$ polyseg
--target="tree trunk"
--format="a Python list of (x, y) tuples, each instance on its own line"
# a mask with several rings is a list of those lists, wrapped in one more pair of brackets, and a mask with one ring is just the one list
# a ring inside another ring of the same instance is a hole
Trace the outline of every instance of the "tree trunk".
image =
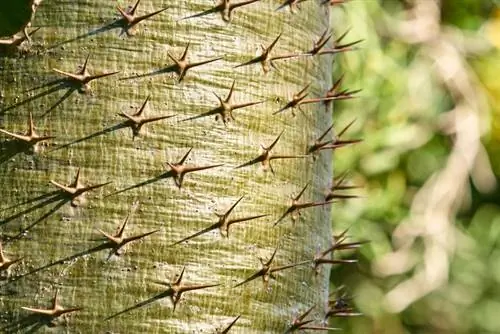
[[(270, 56), (307, 52), (329, 25), (328, 8), (315, 0), (305, 1), (293, 15), (287, 7), (275, 12), (280, 3), (263, 0), (236, 9), (229, 24), (217, 13), (183, 20), (179, 19), (213, 7), (212, 1), (167, 2), (159, 0), (142, 0), (137, 9), (138, 16), (169, 6), (167, 10), (137, 24), (133, 30), (125, 31), (113, 2), (99, 0), (51, 1), (41, 3), (28, 31), (41, 28), (20, 46), (2, 48), (0, 80), (0, 130), (23, 134), (30, 112), (38, 134), (56, 137), (38, 144), (36, 150), (0, 133), (0, 220), (3, 249), (7, 258), (23, 258), (2, 272), (0, 308), (1, 332), (27, 332), (32, 329), (78, 333), (214, 333), (239, 317), (230, 332), (280, 333), (286, 330), (294, 317), (317, 305), (308, 318), (321, 325), (328, 296), (329, 268), (324, 266), (317, 275), (310, 262), (275, 272), (267, 288), (260, 277), (237, 286), (261, 268), (259, 257), (265, 262), (276, 252), (271, 268), (304, 262), (331, 244), (330, 206), (326, 204), (302, 210), (299, 217), (293, 211), (275, 225), (291, 204), (291, 196), (296, 196), (309, 183), (299, 202), (322, 201), (332, 176), (331, 152), (323, 151), (317, 160), (307, 154), (307, 148), (333, 121), (324, 103), (308, 104), (294, 117), (290, 108), (273, 115), (310, 82), (309, 96), (324, 96), (331, 83), (332, 55), (298, 57), (275, 61), (267, 74), (259, 62), (247, 66), (235, 67), (261, 54), (260, 45), (268, 46), (281, 34)], [(227, 115), (193, 118), (219, 106), (215, 93), (224, 99), (235, 81), (232, 103), (263, 102), (233, 111), (234, 121)], [(231, 225), (227, 238), (216, 228), (186, 241), (177, 242), (214, 224), (220, 218), (213, 213), (224, 213), (242, 197), (227, 219), (256, 218)], [(112, 236), (130, 214), (123, 237), (156, 232), (127, 244), (118, 256), (100, 230)], [(123, 114), (134, 114), (150, 96), (144, 110), (144, 116), (175, 115), (143, 126), (136, 137)], [(87, 71), (93, 74), (118, 72), (84, 86), (51, 69), (76, 73), (88, 57)], [(48, 308), (56, 290), (61, 306), (83, 308), (59, 317), (42, 317), (26, 308)], [(170, 287), (155, 282), (172, 282), (184, 270), (182, 285), (218, 285), (184, 293), (174, 307)], [(282, 134), (271, 153), (297, 157), (271, 160), (272, 172), (260, 163), (236, 168), (263, 153), (260, 145), (269, 146)], [(188, 45), (187, 61), (195, 62), (224, 57), (187, 71), (181, 82), (168, 55), (179, 58)], [(71, 185), (79, 169), (81, 184), (90, 185), (109, 183), (78, 196), (67, 194), (54, 184)], [(166, 163), (175, 164), (190, 150), (185, 165), (216, 167), (188, 173), (180, 180)], [(130, 4), (118, 1), (124, 10)]]

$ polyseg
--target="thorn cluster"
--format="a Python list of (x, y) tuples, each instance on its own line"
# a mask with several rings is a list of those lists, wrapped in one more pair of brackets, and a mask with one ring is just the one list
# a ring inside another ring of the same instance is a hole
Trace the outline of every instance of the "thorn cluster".
[(243, 281), (239, 283), (234, 286), (235, 288), (245, 284), (262, 276), (263, 284), (267, 290), (270, 278), (276, 279), (274, 273), (280, 271), (295, 267), (306, 264), (311, 262), (309, 260), (287, 265), (281, 266), (273, 266), (272, 264), (278, 249), (278, 246), (274, 251), (269, 260), (265, 261), (261, 258), (258, 258), (262, 265), (261, 269), (257, 271), (249, 277)]
[(309, 330), (318, 331), (341, 330), (336, 328), (331, 328), (318, 325), (313, 325), (314, 320), (311, 319), (307, 320), (306, 319), (315, 307), (314, 305), (299, 316), (294, 318), (291, 323), (290, 327), (284, 332), (286, 334), (298, 331)]
[(177, 82), (181, 82), (185, 76), (187, 71), (192, 68), (196, 67), (213, 62), (223, 59), (223, 57), (218, 57), (211, 59), (198, 62), (189, 63), (187, 60), (187, 54), (190, 44), (188, 43), (181, 57), (177, 58), (173, 56), (168, 52), (167, 53), (168, 57), (175, 63), (175, 70), (179, 77)]
[(337, 191), (356, 189), (359, 186), (354, 186), (344, 185), (345, 179), (348, 173), (344, 173), (335, 179), (332, 186), (330, 188), (326, 193), (325, 196), (325, 201), (327, 201), (335, 199), (347, 199), (358, 198), (358, 196), (356, 195), (337, 194)]
[(219, 101), (220, 105), (218, 107), (200, 115), (194, 116), (182, 121), (187, 121), (204, 117), (215, 115), (215, 119), (217, 122), (220, 118), (225, 125), (232, 120), (234, 121), (233, 110), (235, 110), (263, 103), (265, 101), (260, 101), (250, 102), (238, 104), (232, 104), (231, 100), (235, 84), (234, 80), (228, 94), (226, 98), (222, 99), (220, 96), (215, 93), (214, 94)]
[(168, 287), (167, 293), (171, 300), (173, 305), (173, 311), (175, 311), (177, 305), (180, 300), (183, 293), (196, 290), (219, 286), (221, 284), (214, 284), (192, 285), (186, 285), (182, 283), (182, 279), (185, 271), (185, 267), (184, 266), (181, 272), (177, 279), (173, 282), (165, 282), (155, 281), (154, 283), (162, 285)]
[(217, 222), (206, 228), (200, 231), (181, 240), (174, 243), (173, 245), (176, 245), (208, 232), (217, 229), (219, 229), (221, 236), (229, 237), (229, 229), (232, 224), (248, 221), (260, 218), (267, 216), (266, 214), (260, 215), (256, 215), (242, 218), (228, 219), (230, 214), (244, 197), (245, 196), (241, 196), (224, 214), (220, 214), (214, 213), (219, 218)]
[(363, 41), (362, 39), (352, 42), (341, 44), (342, 40), (345, 38), (349, 31), (349, 29), (334, 41), (334, 46), (331, 48), (322, 48), (331, 37), (331, 33), (328, 37), (325, 32), (320, 39), (318, 43), (315, 44), (313, 48), (308, 54), (312, 56), (317, 55), (333, 54), (350, 51), (355, 50), (354, 45), (355, 46)]
[(71, 198), (71, 204), (74, 206), (78, 206), (77, 201), (76, 203), (77, 198), (92, 190), (102, 187), (113, 182), (109, 182), (88, 186), (83, 185), (80, 180), (80, 168), (79, 168), (75, 177), (74, 181), (69, 185), (64, 185), (50, 179), (50, 183), (54, 185)]
[(342, 84), (345, 75), (341, 75), (335, 82), (332, 86), (327, 92), (325, 96), (325, 98), (329, 98), (324, 100), (324, 104), (328, 104), (335, 100), (342, 100), (351, 99), (357, 97), (354, 95), (358, 93), (362, 90), (361, 89), (357, 90), (353, 90), (351, 91), (346, 89), (344, 90), (339, 90), (341, 84)]
[[(329, 149), (333, 150), (349, 145), (358, 143), (362, 141), (362, 139), (341, 140), (340, 137), (344, 135), (347, 130), (354, 124), (355, 120), (353, 120), (347, 125), (337, 134), (336, 135), (334, 139), (327, 143), (325, 143), (319, 146), (316, 150), (316, 152), (323, 150), (327, 150)], [(332, 129), (330, 127), (330, 129), (328, 131)]]
[(31, 43), (31, 36), (35, 34), (37, 31), (41, 29), (41, 27), (39, 27), (34, 29), (30, 32), (27, 31), (27, 27), (25, 27), (22, 31), (17, 33), (6, 39), (0, 39), (0, 46), (17, 47), (21, 45), (24, 41), (29, 41), (27, 42)]
[(9, 272), (8, 271), (11, 266), (23, 260), (23, 257), (20, 257), (15, 259), (11, 259), (5, 256), (4, 252), (3, 251), (2, 243), (0, 241), (0, 272), (5, 271)]
[(137, 8), (139, 6), (140, 0), (137, 0), (136, 4), (132, 7), (126, 10), (123, 9), (117, 5), (117, 9), (122, 17), (121, 22), (123, 25), (123, 31), (129, 36), (133, 35), (132, 29), (139, 23), (156, 15), (168, 9), (168, 7), (163, 8), (153, 12), (146, 14), (140, 16), (136, 14)]
[(298, 195), (292, 198), (292, 203), (282, 215), (274, 224), (274, 227), (281, 222), (286, 216), (290, 215), (293, 221), (297, 220), (300, 215), (300, 210), (312, 207), (328, 205), (334, 203), (334, 201), (330, 201), (308, 202), (299, 202), (299, 200), (304, 193), (307, 188), (309, 184), (308, 182), (304, 187), (299, 193)]
[(54, 136), (47, 136), (39, 135), (36, 133), (33, 121), (32, 113), (30, 111), (28, 121), (28, 128), (27, 132), (23, 135), (17, 134), (1, 129), (0, 128), (0, 133), (3, 133), (25, 144), (33, 147), (36, 152), (38, 143), (55, 138)]
[[(123, 247), (129, 243), (143, 238), (159, 231), (159, 229), (144, 233), (128, 237), (124, 237), (123, 234), (126, 226), (130, 218), (132, 212), (128, 212), (127, 216), (115, 234), (111, 235), (99, 229), (97, 230), (108, 240), (107, 244), (108, 248), (111, 248), (111, 251), (108, 256), (108, 259), (114, 254), (118, 256), (121, 255), (120, 251)], [(134, 205), (131, 211), (135, 209)]]
[(301, 107), (302, 105), (329, 101), (334, 100), (339, 98), (335, 97), (326, 97), (310, 98), (306, 98), (308, 94), (307, 90), (310, 87), (311, 83), (309, 83), (301, 90), (293, 95), (291, 100), (288, 101), (286, 105), (277, 111), (274, 112), (273, 115), (283, 112), (288, 109), (292, 109), (292, 116), (295, 116), (294, 108), (298, 108), (302, 112), (304, 112)]
[[(333, 237), (333, 241), (332, 246), (323, 251), (319, 251), (313, 258), (314, 269), (317, 275), (318, 274), (320, 265), (327, 264), (353, 264), (359, 261), (356, 259), (334, 259), (333, 256), (335, 251), (351, 250), (360, 248), (364, 244), (368, 241), (346, 242), (347, 238), (348, 238), (347, 234), (348, 228), (342, 232), (342, 233), (338, 235)], [(332, 253), (332, 258), (327, 256)]]
[(243, 1), (236, 3), (230, 3), (230, 0), (219, 0), (218, 4), (211, 8), (205, 11), (183, 18), (182, 20), (205, 16), (213, 13), (220, 12), (223, 20), (226, 22), (231, 22), (232, 18), (233, 11), (238, 8), (244, 6), (260, 1), (261, 0), (249, 0)]
[[(328, 308), (325, 315), (325, 320), (331, 317), (349, 317), (362, 316), (363, 314), (359, 312), (356, 312), (352, 306), (350, 306), (349, 300), (353, 298), (348, 297), (344, 294), (328, 301)], [(338, 293), (343, 287), (334, 292), (338, 294)]]
[(66, 314), (82, 310), (82, 307), (65, 308), (60, 305), (58, 299), (58, 290), (56, 290), (54, 297), (52, 301), (52, 307), (49, 309), (45, 309), (25, 307), (20, 307), (25, 310), (41, 316), (53, 319)]
[(118, 115), (127, 119), (124, 125), (131, 127), (132, 131), (133, 139), (138, 136), (143, 125), (161, 120), (170, 118), (176, 115), (168, 115), (148, 117), (144, 116), (144, 109), (150, 98), (150, 96), (148, 96), (142, 105), (137, 112), (131, 115), (126, 113), (119, 113)]
[(270, 56), (271, 52), (283, 34), (281, 32), (268, 47), (261, 46), (262, 51), (261, 55), (246, 62), (235, 66), (236, 68), (253, 64), (257, 63), (261, 63), (264, 73), (269, 72), (271, 66), (276, 69), (276, 67), (273, 61), (277, 60), (290, 58), (299, 56), (295, 54), (290, 54), (272, 57)]
[(184, 164), (192, 149), (191, 147), (186, 154), (178, 161), (180, 162), (175, 163), (165, 162), (170, 168), (169, 173), (174, 177), (175, 183), (179, 189), (182, 187), (183, 180), (185, 175), (189, 173), (204, 170), (218, 167), (223, 166), (223, 164), (219, 164), (204, 166), (200, 166), (186, 165)]
[(308, 155), (276, 155), (271, 153), (271, 151), (278, 142), (284, 132), (284, 129), (276, 138), (271, 145), (267, 147), (260, 145), (263, 151), (260, 155), (253, 159), (245, 163), (235, 167), (237, 169), (256, 164), (260, 162), (265, 172), (266, 172), (269, 168), (274, 175), (275, 173), (271, 163), (272, 160), (281, 159), (287, 159), (306, 158)]
[(119, 71), (112, 72), (108, 72), (100, 74), (93, 75), (88, 71), (87, 67), (90, 54), (89, 54), (80, 70), (75, 73), (66, 72), (55, 68), (51, 69), (55, 72), (60, 74), (64, 76), (71, 82), (77, 86), (80, 92), (85, 92), (89, 91), (90, 87), (90, 82), (98, 79), (113, 75), (119, 73)]

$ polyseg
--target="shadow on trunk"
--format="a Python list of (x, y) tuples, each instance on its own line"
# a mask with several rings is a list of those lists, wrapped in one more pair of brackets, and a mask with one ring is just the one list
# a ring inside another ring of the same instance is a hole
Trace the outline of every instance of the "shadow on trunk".
[(35, 87), (25, 92), (28, 92), (50, 87), (44, 91), (26, 99), (11, 105), (4, 108), (0, 111), (0, 116), (13, 109), (51, 94), (61, 90), (67, 89), (63, 96), (58, 99), (51, 107), (42, 114), (42, 117), (46, 115), (56, 108), (61, 104), (75, 91), (79, 89), (79, 87), (69, 80), (65, 79), (58, 79), (49, 82), (40, 86)]

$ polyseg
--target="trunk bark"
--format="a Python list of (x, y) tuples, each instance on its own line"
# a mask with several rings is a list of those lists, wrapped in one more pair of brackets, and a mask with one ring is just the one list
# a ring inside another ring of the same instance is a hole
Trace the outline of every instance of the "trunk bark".
[[(303, 105), (303, 112), (294, 117), (289, 109), (275, 115), (293, 95), (310, 83), (309, 96), (324, 96), (331, 83), (332, 55), (304, 56), (274, 61), (275, 67), (265, 74), (260, 63), (234, 68), (256, 57), (280, 35), (271, 56), (306, 52), (329, 26), (328, 7), (315, 0), (305, 1), (294, 15), (286, 8), (276, 12), (279, 2), (260, 1), (235, 9), (230, 23), (224, 21), (219, 12), (183, 20), (179, 19), (207, 10), (214, 5), (211, 1), (183, 1), (141, 0), (137, 9), (138, 16), (168, 7), (168, 9), (134, 26), (135, 34), (130, 37), (117, 20), (121, 17), (112, 2), (99, 0), (57, 0), (40, 3), (28, 32), (40, 27), (30, 42), (2, 49), (0, 80), (0, 129), (22, 135), (31, 112), (37, 134), (56, 137), (39, 144), (35, 150), (4, 133), (0, 134), (0, 225), (4, 254), (9, 259), (23, 258), (2, 273), (0, 305), (2, 332), (55, 331), (78, 333), (206, 333), (225, 328), (240, 315), (230, 332), (277, 333), (286, 331), (294, 317), (317, 305), (308, 318), (320, 325), (328, 297), (329, 267), (323, 267), (317, 275), (309, 263), (275, 272), (267, 288), (260, 277), (235, 287), (260, 269), (259, 256), (265, 262), (275, 254), (271, 269), (312, 259), (318, 250), (331, 246), (331, 225), (329, 204), (308, 208), (293, 222), (294, 211), (275, 224), (291, 204), (291, 196), (296, 196), (309, 183), (299, 202), (321, 201), (332, 177), (332, 155), (323, 151), (317, 160), (306, 154), (308, 146), (332, 124), (331, 112), (325, 112), (325, 103)], [(233, 111), (234, 122), (228, 113), (195, 118), (219, 106), (217, 95), (225, 99), (234, 81), (232, 103), (263, 102)], [(227, 219), (261, 217), (231, 225), (228, 237), (222, 237), (218, 227), (183, 242), (179, 241), (211, 226), (240, 199)], [(113, 254), (111, 239), (102, 240), (103, 232), (112, 237), (128, 216), (123, 236), (127, 237), (156, 232), (126, 245), (122, 255)], [(149, 97), (144, 109), (144, 116), (176, 115), (143, 125), (136, 137), (122, 114), (134, 114)], [(269, 146), (282, 134), (271, 152), (277, 155), (291, 155), (295, 158), (271, 160), (272, 171), (264, 171), (261, 162), (235, 169), (263, 153), (260, 145)], [(49, 309), (56, 290), (61, 306), (83, 308), (60, 317), (42, 317), (23, 307)], [(177, 285), (165, 286), (154, 282), (172, 282), (185, 268), (182, 285), (218, 285), (184, 293), (174, 308), (170, 298)], [(170, 56), (179, 58), (188, 46), (187, 61), (217, 60), (188, 70), (180, 83)], [(88, 57), (87, 69), (90, 74), (117, 73), (90, 82), (88, 87), (55, 71), (78, 72)], [(76, 197), (65, 193), (54, 184), (71, 185), (79, 170), (81, 184), (95, 185), (113, 182)], [(168, 164), (175, 164), (190, 150), (185, 166), (218, 166), (186, 174), (183, 179), (176, 178)], [(17, 11), (3, 10), (3, 35), (10, 34)], [(122, 8), (133, 4), (118, 1)]]

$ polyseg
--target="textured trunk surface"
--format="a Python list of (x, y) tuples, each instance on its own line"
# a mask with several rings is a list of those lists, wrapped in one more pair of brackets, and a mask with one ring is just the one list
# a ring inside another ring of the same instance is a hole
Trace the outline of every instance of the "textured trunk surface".
[[(331, 55), (304, 57), (276, 62), (277, 67), (265, 75), (260, 64), (233, 68), (261, 53), (260, 44), (267, 46), (282, 32), (272, 55), (307, 51), (329, 25), (328, 8), (313, 0), (304, 2), (294, 15), (287, 9), (275, 11), (280, 2), (264, 0), (236, 9), (231, 23), (224, 22), (219, 12), (187, 20), (178, 19), (211, 8), (212, 0), (180, 1), (142, 0), (137, 10), (140, 15), (168, 6), (166, 11), (136, 25), (134, 36), (120, 35), (121, 28), (106, 29), (118, 16), (114, 1), (90, 0), (46, 0), (38, 8), (32, 26), (42, 28), (32, 36), (33, 45), (22, 44), (21, 51), (3, 52), (0, 58), (0, 128), (17, 133), (25, 133), (27, 116), (32, 112), (37, 133), (56, 136), (35, 153), (23, 152), (5, 135), (0, 133), (0, 228), (6, 257), (24, 259), (2, 274), (0, 304), (0, 324), (3, 332), (27, 332), (34, 329), (44, 332), (95, 333), (214, 333), (240, 315), (231, 333), (277, 333), (285, 331), (292, 319), (316, 303), (312, 316), (319, 324), (328, 295), (329, 268), (324, 267), (317, 276), (309, 264), (277, 272), (266, 290), (260, 277), (240, 286), (234, 287), (261, 267), (258, 257), (268, 260), (277, 247), (274, 265), (280, 266), (312, 259), (317, 250), (331, 244), (330, 207), (321, 206), (304, 210), (295, 223), (288, 215), (278, 226), (273, 226), (307, 182), (311, 182), (300, 201), (321, 200), (332, 175), (331, 154), (324, 151), (316, 161), (311, 157), (272, 161), (274, 174), (258, 164), (242, 168), (234, 168), (254, 158), (284, 130), (272, 152), (279, 154), (305, 155), (307, 146), (332, 123), (331, 112), (325, 112), (325, 104), (309, 104), (294, 118), (289, 110), (273, 116), (293, 95), (310, 82), (310, 96), (323, 96), (331, 84)], [(159, 229), (156, 233), (127, 245), (123, 254), (107, 259), (110, 250), (88, 251), (103, 243), (98, 229), (112, 234), (123, 222), (135, 201), (139, 203), (123, 234), (129, 236)], [(83, 94), (56, 80), (64, 78), (50, 69), (54, 68), (74, 73), (89, 54), (88, 70), (93, 73), (117, 71), (121, 73), (91, 82), (91, 90)], [(261, 104), (233, 111), (236, 120), (226, 125), (212, 116), (182, 121), (217, 107), (216, 94), (225, 98), (235, 79), (234, 103), (265, 100)], [(229, 218), (268, 214), (262, 218), (231, 225), (229, 238), (222, 237), (217, 229), (177, 245), (172, 244), (217, 222), (214, 212), (222, 213), (244, 196)], [(145, 116), (172, 114), (177, 116), (145, 125), (133, 141), (131, 128), (111, 129), (124, 120), (117, 113), (134, 113), (150, 94)], [(153, 281), (172, 281), (185, 266), (183, 284), (221, 284), (217, 286), (183, 294), (174, 311), (169, 297), (154, 299), (167, 289)], [(85, 194), (85, 200), (74, 206), (48, 181), (70, 184), (80, 167), (83, 184), (113, 183)], [(172, 179), (159, 177), (170, 169), (165, 162), (176, 162), (192, 147), (186, 163), (197, 165), (224, 164), (216, 168), (187, 174), (180, 190)], [(20, 307), (48, 308), (57, 289), (62, 306), (84, 308), (55, 321), (54, 327)], [(177, 74), (160, 71), (173, 64), (166, 52), (179, 57), (189, 42), (188, 60), (199, 61), (221, 56), (225, 58), (190, 70), (179, 84)], [(132, 4), (118, 1), (122, 8)]]

